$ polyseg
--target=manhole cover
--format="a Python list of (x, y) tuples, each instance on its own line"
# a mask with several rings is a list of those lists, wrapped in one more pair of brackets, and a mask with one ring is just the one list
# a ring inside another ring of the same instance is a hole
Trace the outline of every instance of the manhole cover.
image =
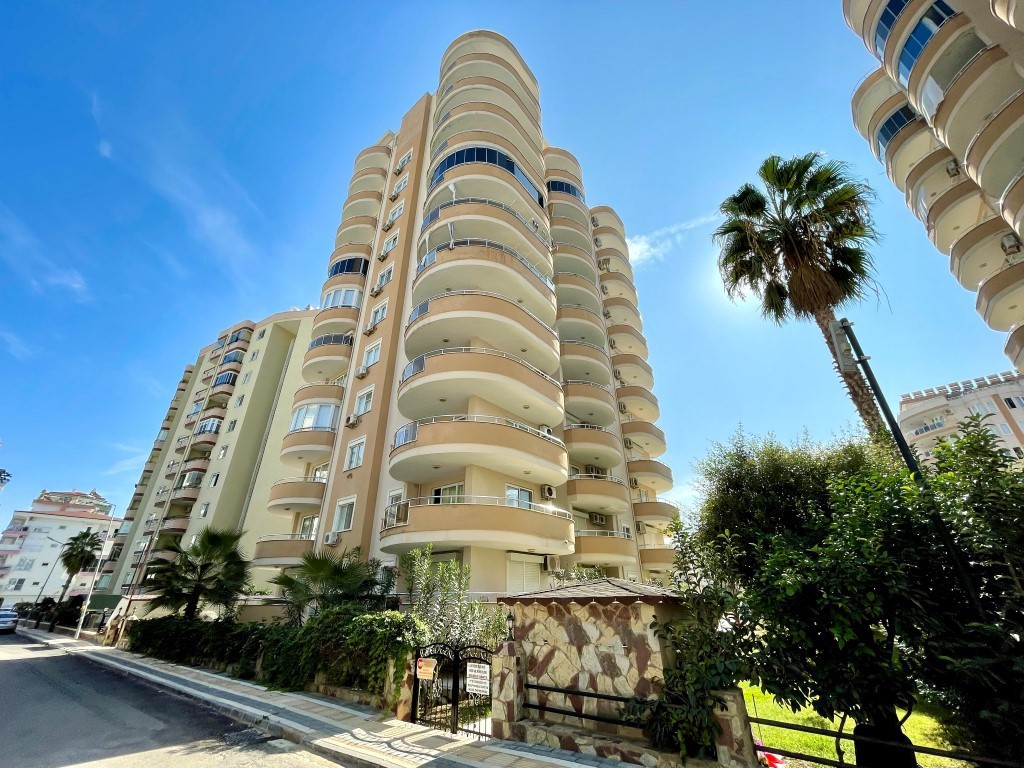
[(226, 743), (230, 745), (243, 745), (254, 744), (269, 741), (271, 737), (256, 729), (247, 729), (239, 731), (224, 734), (223, 738)]

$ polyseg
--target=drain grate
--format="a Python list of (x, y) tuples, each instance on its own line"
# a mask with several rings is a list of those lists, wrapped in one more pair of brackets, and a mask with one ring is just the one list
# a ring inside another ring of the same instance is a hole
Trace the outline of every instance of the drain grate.
[(239, 731), (224, 734), (223, 739), (228, 745), (234, 746), (256, 744), (266, 742), (273, 738), (259, 730), (250, 728)]

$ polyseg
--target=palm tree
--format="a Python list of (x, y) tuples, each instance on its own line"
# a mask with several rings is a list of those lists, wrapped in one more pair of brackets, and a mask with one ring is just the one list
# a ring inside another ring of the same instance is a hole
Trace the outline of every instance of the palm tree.
[(873, 435), (884, 433), (886, 428), (871, 391), (860, 370), (842, 373), (828, 332), (836, 310), (878, 291), (868, 246), (878, 239), (869, 214), (874, 191), (865, 183), (852, 179), (846, 163), (824, 159), (818, 152), (786, 160), (774, 155), (764, 161), (757, 172), (764, 189), (746, 183), (719, 206), (725, 220), (713, 233), (720, 250), (718, 266), (728, 296), (733, 299), (751, 293), (760, 299), (762, 316), (780, 324), (790, 319), (812, 319), (819, 327), (832, 354), (835, 366), (866, 428)]
[(238, 546), (243, 532), (206, 528), (199, 533), (194, 543), (185, 549), (177, 541), (159, 549), (174, 556), (169, 560), (160, 559), (151, 566), (149, 584), (157, 593), (147, 609), (167, 608), (176, 613), (183, 609), (184, 619), (195, 619), (202, 604), (229, 608), (233, 606), (249, 582), (249, 562), (242, 557)]
[(86, 530), (68, 539), (60, 556), (61, 565), (68, 575), (57, 603), (58, 605), (63, 602), (66, 593), (75, 577), (83, 570), (93, 565), (97, 561), (96, 552), (102, 548), (102, 540), (99, 534)]
[(377, 608), (395, 584), (395, 575), (393, 570), (382, 565), (379, 560), (360, 561), (360, 548), (355, 546), (352, 550), (346, 549), (337, 555), (326, 552), (306, 552), (298, 566), (270, 580), (274, 584), (282, 588), (282, 594), (287, 602), (286, 612), (290, 620), (300, 625), (307, 613), (315, 614), (326, 608), (352, 602), (373, 603)]

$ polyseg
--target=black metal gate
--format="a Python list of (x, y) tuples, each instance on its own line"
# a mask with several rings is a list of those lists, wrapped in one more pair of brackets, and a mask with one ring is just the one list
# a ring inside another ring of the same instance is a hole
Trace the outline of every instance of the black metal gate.
[[(431, 679), (416, 678), (413, 685), (412, 722), (430, 726), (440, 730), (482, 738), (491, 738), (491, 710), (490, 677), (492, 651), (480, 645), (457, 647), (442, 643), (436, 643), (418, 649), (415, 662), (420, 666), (420, 659), (435, 661)], [(484, 684), (482, 667), (486, 667), (486, 693), (482, 692)]]

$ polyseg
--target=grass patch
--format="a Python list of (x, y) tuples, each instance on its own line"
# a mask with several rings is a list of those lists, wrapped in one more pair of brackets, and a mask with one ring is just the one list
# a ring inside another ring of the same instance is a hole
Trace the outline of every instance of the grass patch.
[[(839, 721), (832, 722), (820, 716), (810, 709), (805, 709), (795, 713), (787, 707), (776, 704), (772, 696), (753, 686), (741, 685), (744, 694), (749, 715), (790, 723), (826, 729), (838, 730)], [(835, 760), (836, 756), (834, 738), (788, 730), (776, 727), (752, 724), (753, 735), (766, 745)], [(921, 703), (904, 725), (904, 731), (915, 745), (947, 750), (955, 749), (942, 736), (942, 728), (936, 716), (938, 711), (936, 707)], [(971, 763), (942, 757), (919, 754), (917, 760), (921, 768), (970, 768)], [(844, 758), (847, 763), (854, 763), (853, 742), (844, 740), (842, 744), (845, 753)], [(847, 733), (852, 732), (855, 723), (848, 720), (843, 730)], [(787, 764), (795, 765), (803, 764), (787, 759)], [(900, 711), (901, 717), (906, 713)]]

